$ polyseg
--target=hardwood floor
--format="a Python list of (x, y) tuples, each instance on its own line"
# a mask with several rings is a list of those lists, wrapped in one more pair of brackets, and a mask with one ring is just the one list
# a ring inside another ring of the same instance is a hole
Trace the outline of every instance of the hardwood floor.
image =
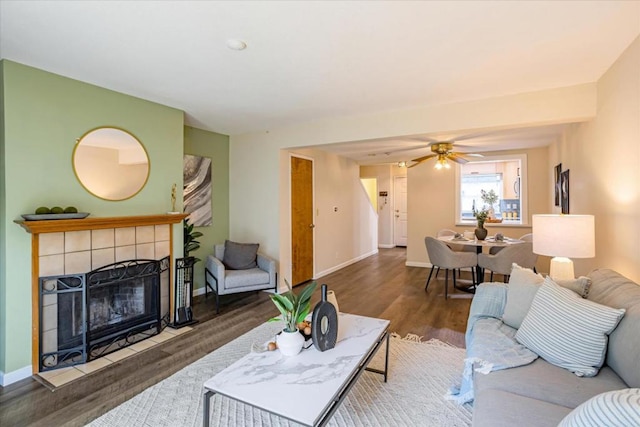
[[(190, 332), (75, 381), (52, 392), (33, 379), (27, 379), (0, 389), (0, 426), (78, 426), (83, 425), (196, 360), (277, 314), (277, 310), (266, 293), (260, 292), (241, 297), (235, 296), (225, 299), (219, 315), (215, 315), (214, 298), (197, 297), (194, 303), (194, 317), (200, 321)], [(428, 292), (423, 291), (429, 269), (404, 266), (406, 252), (403, 248), (383, 249), (377, 254), (320, 279), (319, 284), (326, 283), (336, 294), (341, 311), (392, 320), (390, 330), (404, 336), (410, 332), (426, 339), (435, 338), (460, 346), (464, 345), (463, 337), (471, 299), (466, 295), (454, 292), (454, 297), (444, 301), (444, 274), (437, 280), (431, 282)], [(316, 291), (312, 303), (318, 302), (320, 292)]]

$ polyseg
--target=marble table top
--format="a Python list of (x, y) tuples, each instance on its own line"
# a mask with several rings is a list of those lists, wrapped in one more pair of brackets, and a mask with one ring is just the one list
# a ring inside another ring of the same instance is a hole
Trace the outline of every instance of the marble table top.
[[(339, 391), (358, 370), (366, 357), (385, 333), (390, 322), (386, 320), (341, 313), (338, 324), (338, 341), (335, 348), (321, 353), (313, 346), (292, 357), (283, 356), (278, 350), (248, 354), (204, 383), (204, 389), (221, 394), (306, 425), (314, 425), (324, 413)], [(269, 337), (264, 337), (266, 341), (273, 340)]]

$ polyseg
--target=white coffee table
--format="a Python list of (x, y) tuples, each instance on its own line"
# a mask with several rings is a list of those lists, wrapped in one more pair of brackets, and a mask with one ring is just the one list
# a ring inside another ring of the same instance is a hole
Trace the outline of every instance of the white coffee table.
[[(282, 356), (279, 351), (248, 354), (204, 383), (204, 426), (209, 427), (211, 397), (216, 393), (304, 425), (313, 426), (323, 426), (332, 416), (364, 370), (369, 370), (383, 375), (385, 383), (387, 379), (389, 342), (388, 326), (390, 322), (386, 320), (341, 313), (339, 317), (339, 328), (338, 341), (334, 349), (320, 352), (313, 346), (292, 357)], [(384, 370), (366, 368), (368, 364), (385, 340), (386, 349)], [(302, 404), (294, 404), (303, 396), (309, 396)]]

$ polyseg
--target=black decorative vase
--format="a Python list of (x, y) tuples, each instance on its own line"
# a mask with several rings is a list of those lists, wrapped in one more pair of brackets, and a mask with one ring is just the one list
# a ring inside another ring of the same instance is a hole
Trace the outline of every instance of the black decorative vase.
[(479, 227), (475, 228), (475, 235), (477, 239), (478, 240), (482, 241), (483, 239), (484, 241), (487, 236), (488, 232), (488, 230), (484, 228), (483, 223), (481, 226), (479, 223)]
[(321, 287), (322, 300), (314, 307), (312, 318), (312, 338), (314, 346), (320, 351), (324, 351), (334, 348), (337, 342), (338, 324), (338, 318), (336, 309), (334, 305), (327, 301), (327, 285), (323, 284)]

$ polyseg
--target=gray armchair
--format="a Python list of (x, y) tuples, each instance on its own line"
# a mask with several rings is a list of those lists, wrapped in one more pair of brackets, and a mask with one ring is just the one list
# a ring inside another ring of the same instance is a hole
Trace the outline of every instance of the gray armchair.
[(224, 244), (214, 245), (214, 254), (207, 257), (205, 269), (205, 297), (208, 297), (208, 290), (210, 289), (215, 293), (216, 299), (216, 313), (219, 313), (219, 296), (223, 295), (270, 289), (277, 290), (276, 269), (275, 260), (263, 254), (257, 253), (257, 267), (243, 270), (235, 270), (227, 269), (223, 263), (225, 247)]

